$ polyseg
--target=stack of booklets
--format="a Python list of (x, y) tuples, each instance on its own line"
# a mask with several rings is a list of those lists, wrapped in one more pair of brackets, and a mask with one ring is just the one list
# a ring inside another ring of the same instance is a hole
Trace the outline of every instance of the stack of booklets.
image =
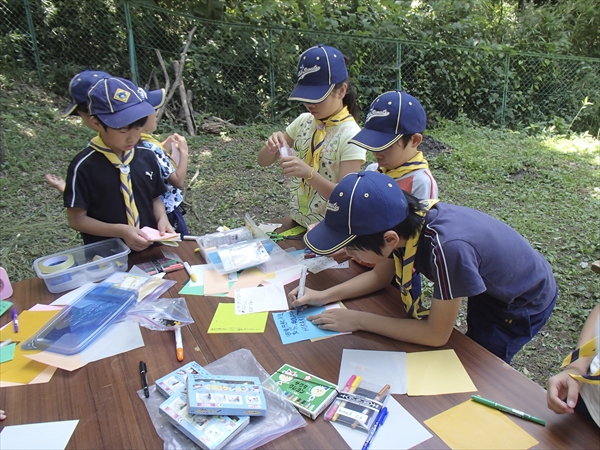
[(303, 414), (315, 420), (321, 412), (334, 400), (337, 394), (337, 385), (322, 379), (309, 373), (287, 364), (284, 364), (281, 368), (271, 375), (271, 379), (282, 389), (284, 398), (291, 403)]
[(198, 362), (191, 362), (157, 380), (156, 385), (158, 391), (169, 398), (159, 406), (159, 412), (173, 425), (196, 444), (206, 450), (218, 450), (223, 447), (249, 424), (250, 417), (246, 415), (235, 416), (219, 415), (199, 415), (190, 413), (186, 386), (189, 377), (195, 376), (212, 377)]

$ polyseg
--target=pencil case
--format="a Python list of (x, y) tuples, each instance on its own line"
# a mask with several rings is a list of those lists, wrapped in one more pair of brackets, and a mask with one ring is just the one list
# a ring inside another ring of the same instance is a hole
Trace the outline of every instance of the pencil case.
[(367, 433), (371, 427), (378, 413), (383, 407), (388, 395), (387, 390), (382, 394), (383, 389), (363, 380), (354, 392), (339, 392), (332, 404), (326, 412), (324, 418), (329, 421), (339, 424)]

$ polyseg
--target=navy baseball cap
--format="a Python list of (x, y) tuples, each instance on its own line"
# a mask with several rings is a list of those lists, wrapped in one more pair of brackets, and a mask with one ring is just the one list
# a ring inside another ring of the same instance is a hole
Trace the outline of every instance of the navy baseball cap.
[(63, 117), (66, 117), (75, 113), (77, 106), (82, 103), (87, 103), (88, 99), (87, 95), (90, 88), (100, 80), (112, 76), (107, 73), (102, 71), (98, 71), (86, 70), (74, 76), (69, 84), (69, 93), (71, 97), (71, 103), (63, 113)]
[(298, 77), (297, 83), (288, 100), (294, 100), (309, 103), (319, 103), (325, 100), (337, 84), (349, 78), (344, 58), (342, 54), (338, 49), (320, 44), (310, 48), (301, 55), (298, 65), (297, 77)]
[(373, 234), (391, 229), (400, 223), (407, 217), (409, 212), (408, 203), (404, 194), (394, 179), (379, 172), (370, 171), (347, 174), (337, 185), (332, 193), (327, 204), (325, 218), (304, 236), (304, 243), (315, 253), (325, 255), (331, 254), (341, 249), (358, 236)]
[(404, 135), (424, 132), (426, 127), (426, 114), (420, 102), (410, 94), (398, 90), (387, 92), (377, 97), (372, 103), (367, 114), (362, 130), (348, 142), (374, 152), (382, 151), (396, 142)]
[(141, 94), (136, 86), (131, 81), (121, 78), (112, 77), (102, 79), (93, 86), (88, 93), (88, 107), (91, 115), (97, 116), (103, 123), (109, 127), (117, 129), (125, 127), (138, 120), (151, 114), (155, 111), (154, 107), (145, 99), (145, 95)]
[(143, 98), (155, 108), (153, 109), (158, 109), (163, 106), (166, 96), (165, 89), (160, 89), (152, 91), (147, 91), (142, 88), (138, 88), (138, 92), (142, 98)]

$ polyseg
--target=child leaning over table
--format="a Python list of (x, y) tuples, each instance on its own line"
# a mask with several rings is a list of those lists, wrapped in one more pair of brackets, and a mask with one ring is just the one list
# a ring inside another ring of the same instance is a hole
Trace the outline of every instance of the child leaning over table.
[[(326, 255), (345, 247), (349, 255), (374, 264), (375, 268), (321, 292), (306, 288), (301, 300), (296, 298), (297, 288), (289, 293), (291, 306), (320, 305), (371, 294), (386, 287), (394, 277), (398, 283), (402, 304), (411, 318), (394, 318), (348, 309), (327, 311), (307, 318), (320, 328), (342, 332), (362, 330), (377, 333), (397, 340), (431, 346), (444, 346), (451, 335), (463, 298), (468, 298), (466, 335), (508, 363), (512, 358), (542, 327), (552, 312), (557, 296), (557, 286), (549, 263), (515, 230), (491, 216), (469, 208), (427, 200), (420, 202), (413, 196), (401, 190), (392, 178), (378, 172), (361, 172), (345, 176), (333, 191), (328, 203), (325, 219), (306, 234), (303, 240), (314, 253)], [(434, 293), (428, 318), (419, 320), (420, 301), (411, 297), (413, 267), (434, 283)]]
[[(157, 126), (156, 111), (164, 104), (165, 96), (164, 89), (146, 92), (143, 88), (138, 88), (138, 94), (147, 100), (155, 109), (154, 114), (148, 117), (141, 139), (140, 145), (155, 152), (161, 171), (161, 176), (167, 187), (167, 191), (161, 196), (170, 222), (176, 232), (185, 235), (189, 233), (183, 217), (184, 212), (180, 205), (183, 199), (181, 189), (183, 185), (187, 170), (188, 156), (188, 147), (185, 138), (176, 134), (169, 136), (164, 142), (160, 143), (149, 134), (155, 131)], [(101, 79), (111, 77), (108, 73), (97, 71), (84, 71), (73, 77), (68, 88), (73, 100), (62, 116), (79, 115), (86, 126), (95, 131), (99, 131), (96, 125), (92, 123), (87, 104), (88, 100), (87, 95), (91, 87)], [(45, 174), (47, 182), (62, 193), (65, 189), (65, 183), (63, 179), (53, 174)], [(173, 160), (169, 152), (173, 143), (180, 154), (178, 166)], [(169, 151), (165, 151), (167, 147)]]
[[(295, 222), (305, 227), (323, 219), (328, 198), (336, 184), (347, 174), (358, 171), (365, 160), (366, 151), (356, 146), (349, 145), (348, 141), (361, 129), (356, 122), (359, 113), (355, 93), (349, 79), (344, 57), (338, 49), (322, 45), (318, 45), (308, 49), (301, 55), (298, 66), (298, 83), (288, 99), (301, 101), (309, 112), (302, 114), (291, 123), (284, 132), (279, 131), (272, 134), (258, 154), (259, 166), (268, 166), (279, 160), (284, 176), (291, 177), (290, 215)], [(280, 157), (279, 151), (285, 144), (293, 150), (294, 155)]]
[(99, 130), (99, 134), (91, 140), (87, 148), (74, 157), (68, 169), (64, 198), (69, 225), (75, 230), (80, 231), (85, 245), (112, 237), (122, 238), (133, 251), (142, 251), (152, 243), (140, 229), (146, 226), (158, 229), (160, 233), (173, 232), (160, 197), (167, 189), (160, 176), (160, 169), (153, 153), (136, 149), (144, 125), (155, 108), (140, 95), (137, 87), (129, 81), (121, 78), (104, 78), (95, 84), (88, 93), (91, 122)]
[(558, 414), (577, 412), (583, 416), (591, 418), (600, 428), (600, 341), (600, 302), (591, 312), (586, 321), (578, 339), (577, 350), (570, 355), (566, 362), (567, 366), (565, 370), (550, 378), (547, 383), (547, 407)]

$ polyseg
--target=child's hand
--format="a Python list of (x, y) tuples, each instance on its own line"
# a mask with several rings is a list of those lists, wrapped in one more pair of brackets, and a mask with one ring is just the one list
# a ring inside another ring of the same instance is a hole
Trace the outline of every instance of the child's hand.
[(344, 309), (329, 309), (320, 314), (308, 316), (307, 319), (320, 328), (325, 330), (329, 330), (341, 332), (351, 332), (360, 330), (360, 318), (363, 313), (359, 311)]
[(290, 156), (281, 158), (280, 163), (284, 175), (290, 177), (294, 177), (307, 179), (313, 174), (314, 176), (313, 168), (301, 159), (296, 156)]
[(148, 236), (138, 228), (126, 224), (124, 233), (121, 237), (125, 242), (128, 247), (135, 251), (140, 251), (144, 250), (150, 246), (152, 242), (148, 240)]
[(574, 413), (574, 409), (576, 404), (581, 387), (581, 383), (573, 378), (569, 375), (569, 369), (568, 369), (550, 378), (547, 382), (547, 407), (558, 414), (570, 413)]
[(186, 140), (185, 137), (178, 134), (173, 135), (169, 137), (173, 137), (173, 141), (175, 144), (181, 155), (189, 156), (188, 155), (188, 145)]
[(173, 233), (175, 232), (167, 217), (165, 216), (166, 217), (160, 219), (157, 224), (157, 228), (161, 236), (165, 235), (167, 233)]
[(265, 145), (270, 153), (274, 154), (278, 154), (280, 149), (283, 145), (287, 145), (283, 132), (279, 131), (273, 133), (268, 139)]
[(296, 308), (308, 306), (321, 306), (326, 303), (325, 298), (322, 291), (318, 291), (310, 289), (306, 287), (304, 293), (301, 299), (297, 299), (298, 287), (297, 287), (288, 294), (288, 303), (291, 308)]

